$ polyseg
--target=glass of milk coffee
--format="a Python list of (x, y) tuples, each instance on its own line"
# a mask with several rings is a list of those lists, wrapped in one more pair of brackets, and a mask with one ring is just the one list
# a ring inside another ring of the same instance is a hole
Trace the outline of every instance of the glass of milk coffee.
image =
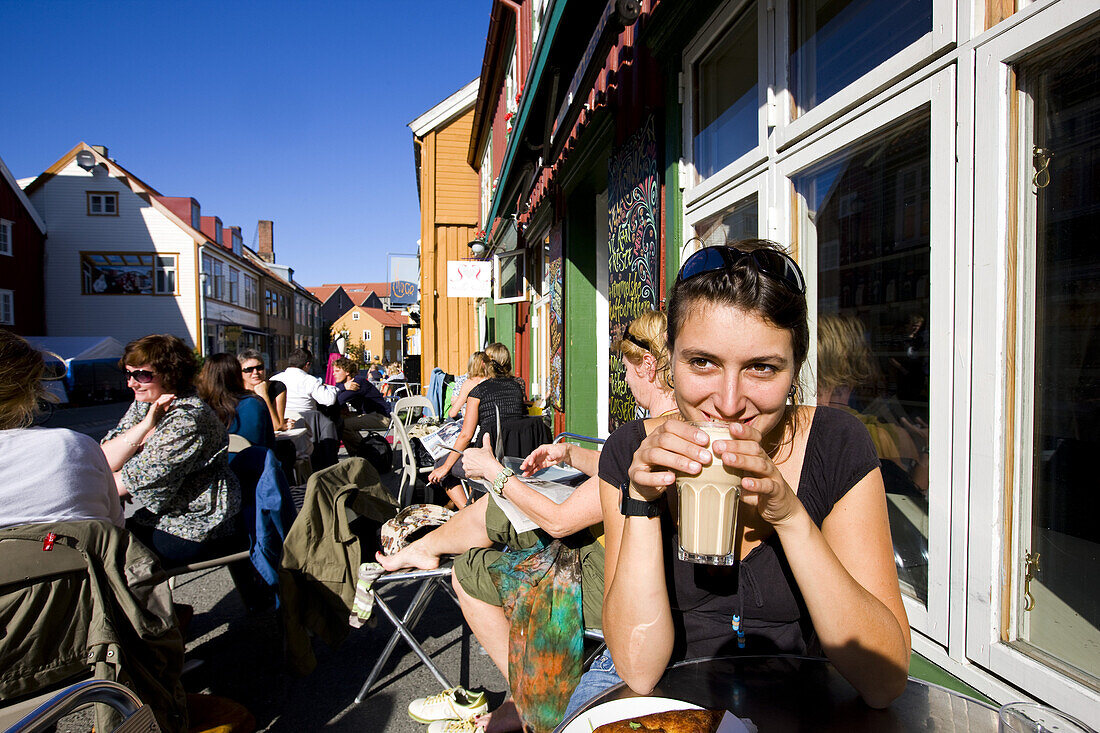
[(733, 565), (737, 559), (734, 553), (735, 533), (741, 489), (741, 474), (724, 464), (719, 457), (713, 455), (714, 440), (731, 440), (728, 422), (695, 421), (688, 423), (708, 434), (712, 456), (709, 464), (703, 465), (700, 472), (693, 474), (675, 471), (678, 496), (678, 529), (679, 537), (678, 558), (695, 563), (717, 565)]

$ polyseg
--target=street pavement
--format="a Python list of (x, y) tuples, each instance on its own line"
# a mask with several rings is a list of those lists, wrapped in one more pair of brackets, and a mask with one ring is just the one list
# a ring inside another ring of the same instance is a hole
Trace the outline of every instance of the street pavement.
[[(282, 638), (278, 617), (273, 610), (250, 614), (245, 608), (225, 567), (181, 576), (173, 592), (175, 601), (192, 605), (196, 611), (187, 633), (187, 658), (203, 662), (183, 677), (187, 692), (225, 696), (247, 707), (256, 718), (258, 731), (282, 732), (321, 731), (368, 733), (414, 733), (427, 727), (408, 718), (407, 705), (412, 699), (441, 691), (440, 685), (402, 641), (367, 698), (357, 706), (353, 700), (393, 630), (379, 612), (375, 625), (351, 630), (346, 640), (335, 650), (316, 640), (314, 646), (318, 662), (316, 670), (304, 678), (290, 674), (283, 663)], [(447, 594), (437, 592), (413, 633), (450, 682), (488, 691), (492, 708), (503, 701), (508, 684), (463, 623), (461, 613)], [(67, 427), (99, 438), (119, 420), (129, 403), (57, 410), (46, 424), (51, 427)], [(68, 717), (58, 728), (59, 733), (86, 733), (91, 727), (91, 715), (83, 713)], [(385, 592), (398, 615), (406, 608), (415, 589), (409, 586)], [(383, 481), (393, 491), (398, 477), (391, 472)]]

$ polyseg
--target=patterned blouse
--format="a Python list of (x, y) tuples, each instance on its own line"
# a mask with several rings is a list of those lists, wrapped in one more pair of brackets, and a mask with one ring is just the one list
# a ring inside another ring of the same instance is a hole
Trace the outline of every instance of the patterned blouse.
[[(233, 518), (240, 512), (241, 492), (238, 481), (228, 466), (228, 439), (225, 427), (210, 408), (195, 395), (176, 398), (143, 445), (122, 467), (121, 474), (126, 488), (147, 508), (134, 513), (132, 521), (190, 541), (197, 542), (230, 534), (234, 526)], [(108, 432), (102, 442), (108, 441), (141, 421), (150, 409), (150, 403), (134, 401), (116, 428)]]

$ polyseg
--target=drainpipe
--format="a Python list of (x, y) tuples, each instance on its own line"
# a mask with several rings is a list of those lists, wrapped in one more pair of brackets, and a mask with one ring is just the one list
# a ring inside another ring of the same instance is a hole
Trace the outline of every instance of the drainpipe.
[(198, 265), (200, 274), (199, 279), (200, 319), (199, 327), (200, 343), (199, 353), (206, 357), (207, 343), (206, 337), (207, 321), (205, 290), (207, 275), (203, 269), (203, 256), (205, 249), (205, 245), (199, 245), (199, 258)]

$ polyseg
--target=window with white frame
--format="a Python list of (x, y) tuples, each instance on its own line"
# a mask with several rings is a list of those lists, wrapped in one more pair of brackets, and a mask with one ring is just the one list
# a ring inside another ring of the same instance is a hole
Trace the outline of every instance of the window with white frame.
[(172, 295), (176, 294), (177, 255), (162, 255), (151, 253), (121, 252), (81, 252), (81, 293), (87, 295), (146, 295), (159, 294)]
[(213, 276), (213, 265), (214, 259), (208, 255), (202, 255), (202, 271), (203, 293), (204, 297), (212, 297), (214, 285)]
[(691, 158), (696, 174), (696, 183), (712, 176), (758, 146), (760, 142), (759, 110), (760, 84), (758, 41), (758, 11), (755, 3), (747, 3), (740, 8), (732, 20), (691, 64), (692, 93)]
[(5, 325), (14, 325), (14, 291), (7, 289), (0, 289), (0, 324)]
[(791, 45), (788, 72), (788, 83), (792, 98), (792, 116), (796, 117), (842, 90), (931, 31), (933, 22), (933, 0), (791, 0), (790, 5), (790, 31)]
[(1020, 488), (1012, 555), (1018, 560), (1021, 593), (1014, 593), (1010, 638), (1027, 655), (1047, 660), (1100, 690), (1100, 535), (1097, 529), (1091, 465), (1100, 448), (1100, 259), (1095, 240), (1099, 216), (1100, 180), (1094, 176), (1100, 153), (1100, 25), (1083, 41), (1066, 41), (1015, 65), (1022, 122), (1019, 169), (1025, 182), (1021, 204), (1023, 258), (1020, 265), (1018, 363), (1024, 366), (1017, 377), (1019, 428), (1016, 462)]
[(157, 294), (177, 294), (177, 260), (175, 255), (157, 255), (156, 260), (156, 290)]
[(114, 192), (87, 192), (87, 211), (88, 215), (99, 216), (118, 216), (118, 195)]
[(213, 298), (221, 300), (225, 300), (226, 296), (224, 268), (224, 264), (219, 260), (213, 259)]
[(975, 101), (974, 222), (973, 267), (983, 277), (973, 305), (973, 382), (967, 400), (973, 432), (969, 494), (982, 511), (970, 521), (966, 584), (983, 592), (967, 601), (966, 656), (1034, 697), (1100, 727), (1100, 604), (1095, 590), (1100, 574), (1100, 539), (1090, 518), (1095, 515), (1094, 481), (1085, 468), (1100, 446), (1096, 427), (1100, 413), (1100, 291), (1097, 287), (1100, 259), (1094, 245), (1097, 222), (1095, 162), (1100, 154), (1100, 27), (1093, 4), (1058, 3), (1056, 13), (1036, 13), (1024, 17), (976, 49)]
[(0, 255), (13, 255), (13, 222), (5, 219), (0, 219)]
[(230, 265), (229, 270), (228, 288), (227, 297), (228, 301), (235, 304), (239, 304), (239, 289), (240, 271)]
[(365, 342), (371, 341), (371, 331), (364, 329), (362, 333), (362, 340)]
[(758, 196), (754, 193), (737, 201), (725, 209), (702, 220), (694, 226), (696, 236), (701, 242), (701, 246), (710, 246), (721, 245), (745, 239), (757, 238), (759, 234)]
[(356, 321), (360, 320), (360, 313), (357, 311), (353, 311), (352, 316), (352, 321)]
[(248, 274), (243, 274), (243, 298), (245, 307), (252, 310), (258, 310), (259, 305), (257, 296), (258, 294), (258, 284), (256, 279)]
[(536, 45), (541, 34), (546, 17), (546, 12), (551, 0), (533, 0), (530, 5), (531, 9), (532, 33), (532, 46)]
[(494, 256), (494, 301), (498, 303), (505, 303), (518, 302), (525, 299), (525, 267), (524, 250), (517, 250), (503, 253)]
[(882, 463), (898, 572), (904, 591), (925, 605), (928, 600), (928, 483), (930, 383), (930, 208), (930, 120), (927, 112), (839, 151), (793, 177), (803, 222), (816, 239), (817, 370), (816, 403), (855, 413), (868, 428)]
[(493, 168), (492, 152), (493, 144), (491, 128), (488, 133), (479, 171), (480, 191), (480, 223), (483, 230), (488, 228), (488, 218), (491, 208), (493, 191), (492, 182), (494, 173)]

